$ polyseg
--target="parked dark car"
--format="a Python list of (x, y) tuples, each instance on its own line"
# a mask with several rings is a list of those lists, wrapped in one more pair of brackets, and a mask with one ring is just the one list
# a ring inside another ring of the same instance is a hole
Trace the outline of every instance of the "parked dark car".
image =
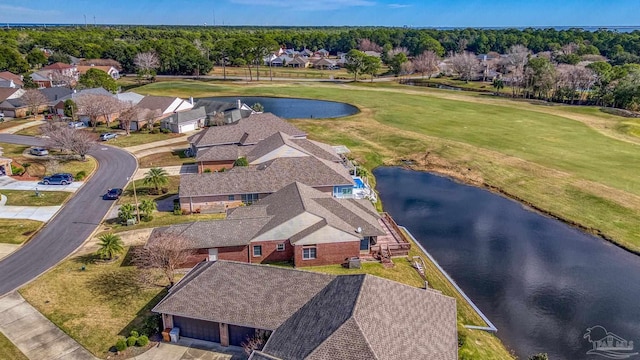
[(58, 173), (50, 176), (47, 176), (43, 178), (42, 183), (45, 185), (65, 185), (69, 184), (73, 182), (73, 178), (71, 174), (65, 173)]
[(35, 148), (31, 148), (28, 152), (32, 155), (41, 156), (45, 156), (49, 154), (48, 150), (44, 148), (41, 148), (37, 147)]
[(122, 195), (123, 191), (123, 189), (119, 188), (114, 188), (107, 190), (107, 192), (103, 195), (103, 199), (106, 200), (117, 200)]
[(109, 140), (110, 139), (115, 139), (117, 138), (117, 134), (113, 133), (104, 133), (100, 135), (100, 140), (105, 141)]

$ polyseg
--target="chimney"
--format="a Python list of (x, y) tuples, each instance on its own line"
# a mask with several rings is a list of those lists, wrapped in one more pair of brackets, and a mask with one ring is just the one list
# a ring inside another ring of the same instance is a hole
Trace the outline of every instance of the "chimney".
[(240, 109), (241, 109), (242, 105), (242, 103), (240, 99), (237, 99), (237, 108)]

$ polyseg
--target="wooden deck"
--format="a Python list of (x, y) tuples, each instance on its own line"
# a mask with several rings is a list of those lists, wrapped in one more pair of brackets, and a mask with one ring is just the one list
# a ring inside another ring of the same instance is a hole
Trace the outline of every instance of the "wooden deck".
[(407, 256), (411, 245), (393, 219), (386, 213), (381, 213), (381, 218), (378, 220), (385, 232), (386, 235), (378, 236), (376, 245), (371, 246), (370, 253), (374, 256), (380, 254), (382, 258), (398, 256)]

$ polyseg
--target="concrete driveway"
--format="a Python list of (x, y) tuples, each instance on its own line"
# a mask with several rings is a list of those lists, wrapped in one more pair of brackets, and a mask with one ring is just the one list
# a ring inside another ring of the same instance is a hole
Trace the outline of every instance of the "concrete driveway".
[(0, 331), (30, 359), (90, 360), (97, 359), (79, 344), (47, 319), (21, 297), (16, 291), (0, 299)]
[(35, 206), (0, 206), (0, 218), (5, 219), (23, 219), (47, 222), (57, 213), (62, 206), (43, 206), (39, 207)]
[(60, 191), (75, 192), (85, 183), (81, 181), (76, 181), (70, 184), (66, 185), (44, 185), (37, 181), (19, 181), (7, 176), (2, 176), (0, 179), (0, 190), (12, 190), (35, 191), (36, 187), (40, 191)]
[(142, 354), (133, 358), (136, 360), (189, 360), (193, 359), (206, 360), (245, 360), (248, 358), (244, 353), (244, 349), (237, 347), (231, 347), (225, 348), (217, 344), (193, 339), (182, 338), (177, 344), (171, 343), (161, 343)]

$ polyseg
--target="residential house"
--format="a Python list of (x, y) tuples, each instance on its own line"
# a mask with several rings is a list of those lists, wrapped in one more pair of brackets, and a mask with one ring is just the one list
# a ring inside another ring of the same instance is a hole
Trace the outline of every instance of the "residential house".
[(222, 212), (227, 208), (239, 206), (243, 204), (250, 204), (275, 192), (290, 183), (296, 181), (318, 189), (331, 195), (336, 194), (344, 198), (343, 193), (352, 192), (355, 183), (344, 165), (311, 156), (301, 157), (281, 157), (251, 166), (237, 166), (222, 172), (181, 175), (180, 181), (179, 198), (181, 209), (187, 212)]
[(319, 69), (333, 69), (337, 67), (337, 65), (336, 61), (326, 58), (318, 58), (320, 59), (315, 59), (315, 62), (313, 62), (313, 67)]
[(287, 66), (293, 59), (293, 57), (292, 57), (285, 54), (279, 56), (271, 61), (271, 66), (274, 67), (280, 67)]
[(294, 58), (287, 62), (287, 66), (289, 66), (295, 68), (305, 68), (309, 66), (310, 62), (308, 58), (307, 57), (299, 56), (294, 57)]
[[(161, 241), (155, 234), (164, 233), (185, 237), (189, 242), (191, 248), (198, 250), (199, 256), (196, 260), (207, 260), (211, 261), (219, 259), (256, 263), (291, 262), (297, 267), (335, 264), (339, 264), (350, 258), (370, 254), (372, 247), (377, 250), (378, 236), (387, 236), (385, 221), (368, 200), (338, 199), (327, 193), (295, 181), (249, 206), (234, 208), (228, 211), (227, 219), (183, 224), (157, 229), (149, 241)], [(405, 247), (405, 252), (400, 255), (406, 255), (409, 247)], [(400, 239), (396, 242), (406, 242), (406, 239)]]
[(38, 88), (49, 88), (53, 87), (53, 82), (51, 74), (48, 72), (35, 72), (30, 75), (30, 76), (33, 82), (37, 85), (38, 85)]
[(23, 76), (14, 74), (8, 71), (0, 72), (0, 88), (22, 88), (24, 84), (23, 81)]
[(172, 132), (177, 133), (183, 133), (202, 128), (205, 124), (206, 112), (204, 107), (200, 107), (193, 109), (176, 113), (175, 113), (161, 120), (161, 129), (168, 129)]
[[(298, 129), (284, 120), (270, 113), (253, 114), (246, 118), (242, 118), (229, 125), (210, 127), (203, 131), (189, 137), (191, 153), (196, 156), (196, 161), (200, 163), (202, 172), (207, 168), (214, 170), (219, 170), (224, 167), (228, 169), (233, 166), (233, 162), (238, 158), (237, 154), (246, 154), (249, 150), (237, 149), (238, 146), (245, 147), (254, 145), (279, 131), (297, 138), (306, 138), (306, 133)], [(215, 147), (216, 149), (207, 150)]]
[(78, 80), (78, 72), (76, 66), (59, 62), (44, 67), (40, 70), (31, 74), (32, 80), (41, 88), (47, 88), (51, 87), (75, 85)]
[(5, 88), (0, 88), (0, 111), (7, 117), (25, 117), (28, 111), (27, 107), (25, 103), (19, 98), (25, 93), (25, 89), (7, 87)]
[(323, 48), (317, 51), (316, 51), (314, 55), (320, 57), (329, 57), (330, 54), (329, 51)]
[(112, 66), (88, 65), (79, 65), (76, 67), (79, 74), (80, 75), (81, 75), (85, 74), (88, 70), (93, 69), (95, 69), (103, 71), (106, 73), (115, 80), (116, 80), (120, 78), (120, 74), (118, 70), (114, 67)]
[(235, 123), (242, 118), (246, 118), (255, 112), (246, 104), (242, 103), (239, 99), (235, 102), (224, 102), (211, 99), (199, 99), (194, 102), (194, 107), (204, 107), (206, 114), (206, 121), (205, 125), (210, 126)]
[(62, 75), (75, 78), (77, 81), (78, 73), (76, 66), (67, 64), (61, 62), (57, 62), (43, 67), (40, 71), (57, 71), (61, 73)]
[(119, 93), (115, 95), (116, 98), (121, 101), (125, 103), (128, 103), (132, 105), (136, 105), (145, 97), (142, 95), (138, 94), (134, 92), (122, 92), (124, 93)]
[(431, 359), (454, 360), (458, 358), (458, 341), (455, 299), (431, 290), (421, 289), (371, 275), (331, 275), (284, 268), (223, 261), (201, 263), (176, 284), (152, 310), (162, 316), (164, 328), (179, 328), (180, 336), (219, 343), (223, 346), (239, 346), (249, 338), (264, 334), (269, 337), (263, 348), (252, 353), (249, 359), (260, 360), (342, 359), (347, 360), (375, 359), (384, 360), (407, 359)]
[(154, 122), (162, 119), (174, 113), (190, 110), (193, 108), (193, 102), (176, 97), (158, 96), (145, 96), (136, 106), (141, 109), (146, 109), (152, 111), (147, 114), (156, 114), (151, 118), (140, 118), (131, 122), (130, 127), (131, 130), (136, 131), (140, 129), (150, 121)]
[(306, 49), (301, 50), (299, 54), (305, 57), (310, 57), (314, 55), (313, 51), (310, 50), (305, 48)]
[[(101, 87), (97, 88), (91, 88), (79, 90), (68, 90), (67, 88), (61, 88), (41, 89), (40, 91), (46, 94), (47, 98), (55, 94), (56, 99), (51, 102), (51, 112), (63, 116), (64, 114), (64, 104), (66, 100), (71, 99), (76, 102), (79, 97), (90, 94), (95, 95), (114, 96), (111, 92)], [(78, 115), (78, 120), (83, 122), (88, 126), (91, 120), (89, 115), (83, 114), (80, 109)], [(99, 116), (96, 121), (105, 121), (104, 116)], [(117, 117), (119, 113), (111, 114), (111, 118)], [(71, 92), (63, 96), (58, 96), (66, 93), (67, 90)]]

